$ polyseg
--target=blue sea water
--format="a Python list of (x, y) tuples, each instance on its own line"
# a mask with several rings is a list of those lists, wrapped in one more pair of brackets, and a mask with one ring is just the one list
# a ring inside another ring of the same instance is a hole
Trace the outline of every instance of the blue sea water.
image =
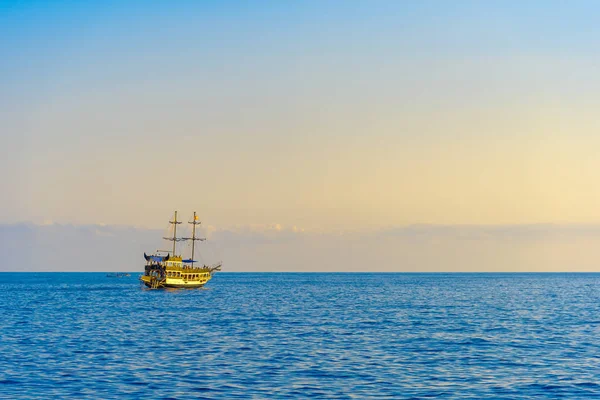
[(27, 398), (309, 398), (585, 398), (600, 397), (600, 274), (420, 274), (218, 273), (203, 290), (148, 290), (140, 287), (136, 274), (128, 278), (109, 278), (103, 273), (0, 273), (0, 398)]

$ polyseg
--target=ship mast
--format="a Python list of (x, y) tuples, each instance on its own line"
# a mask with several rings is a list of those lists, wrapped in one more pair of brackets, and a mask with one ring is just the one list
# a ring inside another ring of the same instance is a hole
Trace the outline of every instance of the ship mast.
[(193, 225), (192, 232), (192, 237), (190, 238), (184, 238), (191, 241), (192, 239), (192, 243), (191, 262), (193, 268), (194, 259), (195, 241), (203, 241), (207, 239), (203, 238), (196, 238), (195, 234), (196, 226), (196, 225), (200, 225), (201, 223), (198, 219), (196, 212), (194, 210), (193, 220), (189, 223)]
[(192, 244), (191, 263), (193, 268), (194, 258), (195, 240), (195, 234), (197, 215), (196, 217), (196, 213), (194, 210), (194, 218), (192, 222), (193, 227)]
[(175, 256), (176, 244), (176, 231), (178, 222), (177, 221), (177, 211), (175, 211), (174, 216), (174, 221), (170, 222), (174, 225), (173, 244), (173, 256)]
[(176, 242), (182, 238), (177, 238), (176, 235), (177, 224), (181, 224), (181, 222), (177, 220), (177, 211), (175, 211), (174, 214), (174, 219), (173, 221), (169, 221), (169, 223), (174, 225), (174, 228), (173, 237), (171, 238), (164, 237), (165, 240), (173, 241), (173, 246), (172, 255), (175, 256), (176, 246)]

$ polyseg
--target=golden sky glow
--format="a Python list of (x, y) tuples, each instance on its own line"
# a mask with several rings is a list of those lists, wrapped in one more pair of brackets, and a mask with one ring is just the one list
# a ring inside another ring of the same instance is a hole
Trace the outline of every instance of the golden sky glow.
[[(451, 224), (600, 223), (600, 137), (597, 35), (579, 35), (560, 15), (533, 7), (460, 5), (426, 8), (391, 2), (376, 6), (358, 2), (346, 10), (316, 3), (298, 9), (288, 25), (279, 18), (289, 10), (277, 6), (261, 12), (193, 6), (136, 19), (129, 7), (114, 15), (77, 10), (86, 17), (72, 20), (72, 31), (59, 31), (49, 42), (46, 35), (70, 15), (57, 6), (51, 19), (31, 8), (3, 16), (16, 23), (5, 26), (2, 37), (14, 38), (13, 43), (0, 42), (6, 64), (1, 80), (5, 89), (0, 96), (4, 143), (0, 162), (9, 193), (1, 199), (1, 222), (49, 220), (72, 223), (103, 223), (161, 227), (173, 210), (195, 211), (216, 226), (274, 223), (316, 230), (367, 229), (416, 223)], [(591, 11), (582, 6), (568, 10), (582, 28), (597, 29), (586, 17)], [(543, 31), (550, 22), (558, 24), (556, 31)], [(24, 29), (38, 21), (33, 32)]]

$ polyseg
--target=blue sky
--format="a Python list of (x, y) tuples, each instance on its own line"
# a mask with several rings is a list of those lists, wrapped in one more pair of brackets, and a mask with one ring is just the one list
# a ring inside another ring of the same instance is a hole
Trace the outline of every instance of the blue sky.
[(0, 7), (0, 114), (4, 143), (0, 167), (9, 171), (3, 184), (14, 189), (0, 200), (0, 222), (47, 221), (81, 224), (105, 223), (160, 227), (173, 209), (203, 212), (217, 227), (279, 224), (314, 230), (366, 230), (420, 223), (447, 224), (599, 223), (597, 182), (600, 177), (598, 150), (599, 60), (598, 4), (594, 2), (477, 2), (473, 1), (373, 2), (106, 2), (6, 1)]

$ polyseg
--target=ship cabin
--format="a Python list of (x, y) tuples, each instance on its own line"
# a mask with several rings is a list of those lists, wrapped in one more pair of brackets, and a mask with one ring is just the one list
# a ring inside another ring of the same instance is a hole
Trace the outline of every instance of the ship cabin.
[(192, 260), (184, 260), (179, 256), (170, 257), (170, 258), (162, 263), (165, 270), (165, 277), (170, 278), (181, 279), (185, 281), (207, 280), (210, 276), (210, 271), (205, 266), (199, 267), (193, 267)]

